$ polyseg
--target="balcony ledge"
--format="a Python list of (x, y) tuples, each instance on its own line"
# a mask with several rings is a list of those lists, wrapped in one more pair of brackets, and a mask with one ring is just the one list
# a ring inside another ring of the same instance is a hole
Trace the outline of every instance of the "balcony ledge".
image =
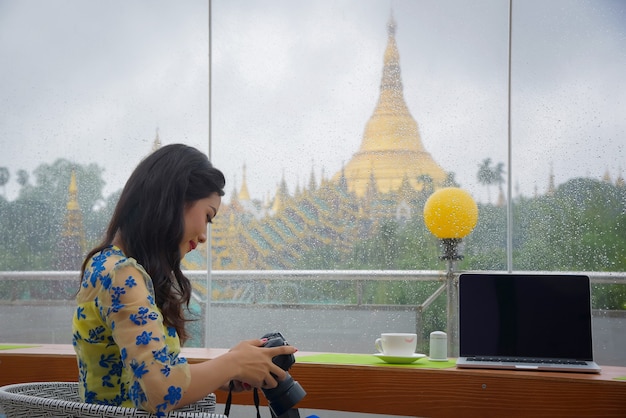
[[(304, 408), (403, 416), (462, 417), (552, 417), (557, 416), (580, 417), (626, 417), (626, 367), (604, 366), (601, 374), (590, 374), (518, 371), (408, 368), (368, 365), (351, 365), (297, 362), (289, 372), (304, 387), (308, 394), (297, 406)], [(71, 345), (44, 344), (35, 346), (0, 350), (0, 385), (38, 381), (75, 381), (77, 374), (76, 358)], [(197, 348), (184, 348), (183, 353), (191, 363), (214, 358), (226, 352), (226, 349)], [(234, 395), (234, 403), (248, 405), (253, 400), (249, 393)], [(218, 402), (223, 403), (227, 393), (217, 392)], [(319, 353), (297, 352), (297, 357)]]

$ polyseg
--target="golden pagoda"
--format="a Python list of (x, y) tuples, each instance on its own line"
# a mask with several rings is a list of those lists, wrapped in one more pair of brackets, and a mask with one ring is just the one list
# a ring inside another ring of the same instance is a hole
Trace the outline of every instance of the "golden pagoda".
[(342, 170), (333, 176), (332, 181), (338, 181), (343, 173), (346, 179), (349, 191), (353, 192), (359, 197), (364, 197), (372, 185), (373, 179), (379, 192), (385, 193), (398, 190), (405, 176), (416, 191), (424, 187), (418, 178), (430, 177), (437, 188), (443, 185), (447, 176), (446, 172), (437, 164), (423, 147), (417, 123), (410, 113), (404, 100), (398, 51), (395, 38), (396, 24), (391, 16), (388, 25), (388, 41), (384, 56), (384, 65), (378, 102), (373, 114), (366, 125), (360, 148)]
[(59, 243), (58, 250), (59, 251), (56, 266), (59, 270), (78, 270), (82, 262), (86, 247), (85, 233), (82, 214), (78, 201), (78, 189), (75, 172), (76, 171), (72, 170), (68, 190), (68, 201), (66, 207), (65, 220)]
[[(252, 270), (281, 270), (297, 268), (321, 268), (350, 254), (358, 243), (379, 233), (381, 223), (392, 219), (399, 223), (407, 222), (422, 212), (418, 210), (431, 192), (447, 183), (448, 175), (423, 148), (416, 121), (411, 116), (404, 100), (400, 75), (399, 56), (395, 40), (395, 22), (391, 17), (388, 24), (388, 37), (379, 99), (373, 114), (366, 125), (361, 147), (346, 165), (329, 180), (323, 174), (318, 184), (312, 171), (308, 186), (298, 187), (293, 195), (289, 194), (284, 173), (273, 198), (263, 202), (251, 199), (247, 184), (245, 165), (241, 190), (234, 190), (229, 203), (222, 201), (222, 207), (212, 226), (212, 264), (215, 269)], [(225, 296), (231, 293), (227, 288), (219, 289)]]

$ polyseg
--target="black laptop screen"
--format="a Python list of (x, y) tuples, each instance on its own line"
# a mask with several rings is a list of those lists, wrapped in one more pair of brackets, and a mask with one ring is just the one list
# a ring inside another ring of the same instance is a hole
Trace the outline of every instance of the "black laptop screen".
[(591, 329), (590, 285), (588, 276), (570, 275), (473, 274), (462, 274), (459, 281), (459, 335), (461, 356), (503, 356), (553, 358), (565, 358), (591, 361), (593, 356)]

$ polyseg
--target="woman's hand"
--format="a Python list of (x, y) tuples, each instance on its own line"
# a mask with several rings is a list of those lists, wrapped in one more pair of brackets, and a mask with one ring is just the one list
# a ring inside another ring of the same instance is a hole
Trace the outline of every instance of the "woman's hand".
[(286, 372), (272, 362), (273, 356), (294, 354), (297, 350), (294, 346), (264, 347), (266, 340), (254, 339), (240, 342), (226, 353), (211, 360), (199, 363), (190, 364), (191, 381), (178, 406), (186, 405), (204, 398), (207, 394), (219, 389), (228, 391), (231, 380), (233, 384), (233, 391), (239, 391), (250, 390), (255, 387), (265, 389), (270, 389), (276, 387), (279, 381), (286, 377)]
[[(232, 390), (232, 392), (239, 392), (248, 391), (252, 390), (252, 386), (246, 383), (242, 382), (238, 380), (231, 380), (230, 382), (220, 387), (219, 389), (223, 391), (228, 392)], [(232, 388), (231, 390), (231, 386), (232, 384)]]
[(286, 376), (286, 371), (273, 363), (272, 360), (275, 356), (293, 354), (298, 350), (294, 347), (288, 345), (276, 347), (262, 347), (267, 340), (263, 339), (244, 340), (232, 348), (225, 356), (231, 357), (231, 360), (238, 366), (233, 381), (239, 381), (242, 390), (248, 390), (252, 387), (256, 387), (266, 389), (274, 388), (278, 385), (278, 381), (284, 380)]

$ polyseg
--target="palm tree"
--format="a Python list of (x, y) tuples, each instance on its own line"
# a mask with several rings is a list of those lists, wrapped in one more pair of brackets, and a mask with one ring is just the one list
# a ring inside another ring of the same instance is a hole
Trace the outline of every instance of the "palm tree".
[(487, 187), (488, 191), (488, 203), (491, 203), (490, 194), (490, 187), (494, 182), (494, 170), (492, 169), (491, 162), (492, 164), (491, 158), (486, 158), (479, 166), (477, 177), (479, 182)]
[(497, 184), (499, 192), (499, 196), (504, 196), (502, 184), (503, 185), (506, 181), (503, 175), (507, 173), (504, 170), (504, 163), (500, 162), (499, 162), (493, 171), (493, 182)]
[(10, 178), (10, 174), (8, 168), (4, 167), (0, 167), (0, 184), (3, 188), (3, 194), (6, 199), (6, 187), (5, 187), (8, 182)]
[(28, 184), (29, 179), (29, 175), (27, 171), (22, 169), (21, 169), (17, 171), (17, 181), (20, 186), (23, 187)]
[(434, 181), (433, 179), (430, 175), (426, 174), (420, 174), (417, 178), (417, 183), (422, 185), (421, 191), (424, 195), (428, 196), (433, 193), (434, 189)]
[(444, 181), (443, 185), (446, 187), (459, 187), (459, 185), (456, 180), (454, 172), (448, 172)]

